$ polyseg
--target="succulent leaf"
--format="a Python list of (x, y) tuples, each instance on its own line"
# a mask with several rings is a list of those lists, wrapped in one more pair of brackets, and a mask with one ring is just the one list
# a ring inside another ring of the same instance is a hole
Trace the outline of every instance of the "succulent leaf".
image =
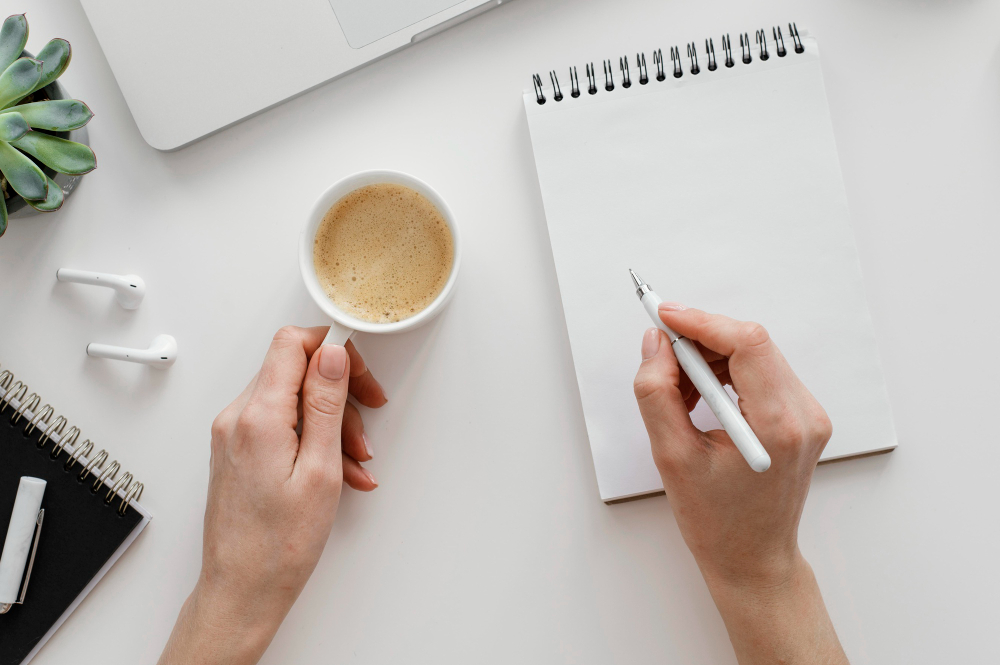
[(0, 28), (0, 71), (2, 71), (19, 58), (27, 42), (28, 34), (28, 24), (24, 14), (9, 16)]
[(30, 129), (29, 125), (20, 113), (11, 111), (13, 112), (0, 112), (0, 141), (10, 141), (18, 139), (24, 136)]
[[(13, 190), (26, 200), (41, 200), (46, 198), (48, 185), (46, 176), (34, 162), (16, 149), (9, 143), (0, 141), (0, 170)], [(37, 132), (29, 132), (27, 136)]]
[(60, 38), (55, 38), (48, 42), (36, 56), (37, 60), (42, 61), (43, 65), (40, 79), (31, 92), (35, 92), (55, 81), (67, 68), (71, 59), (71, 47), (68, 41)]
[(53, 131), (69, 131), (85, 126), (94, 115), (86, 104), (78, 100), (50, 100), (19, 105), (12, 108), (23, 116), (29, 126), (38, 129)]
[(0, 195), (0, 237), (5, 233), (7, 227), (8, 217), (8, 213), (5, 201), (1, 192)]
[(72, 175), (81, 175), (89, 172), (96, 168), (96, 156), (88, 146), (40, 132), (30, 132), (21, 138), (11, 142), (12, 146), (32, 156), (45, 165), (61, 173)]
[(29, 58), (20, 58), (7, 67), (0, 76), (0, 109), (6, 108), (29, 94), (41, 77), (42, 65), (40, 61)]
[(62, 188), (50, 178), (47, 178), (48, 184), (47, 197), (43, 200), (39, 201), (25, 200), (29, 205), (40, 212), (52, 212), (61, 208), (64, 198)]

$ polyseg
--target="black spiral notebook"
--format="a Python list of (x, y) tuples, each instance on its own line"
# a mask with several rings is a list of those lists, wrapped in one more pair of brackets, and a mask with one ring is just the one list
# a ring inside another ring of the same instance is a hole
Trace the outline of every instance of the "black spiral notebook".
[(32, 476), (47, 481), (42, 506), (45, 517), (37, 538), (37, 550), (22, 604), (15, 604), (6, 614), (0, 615), (0, 665), (28, 663), (132, 543), (152, 517), (138, 502), (144, 486), (103, 450), (95, 451), (95, 443), (82, 437), (80, 431), (60, 415), (7, 370), (0, 373), (0, 533), (6, 533), (21, 476)]

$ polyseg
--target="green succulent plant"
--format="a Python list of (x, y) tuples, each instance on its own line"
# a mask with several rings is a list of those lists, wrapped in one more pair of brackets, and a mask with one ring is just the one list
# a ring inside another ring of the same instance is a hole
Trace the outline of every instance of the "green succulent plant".
[(22, 57), (28, 36), (28, 25), (25, 15), (8, 16), (0, 30), (0, 158), (0, 237), (6, 231), (8, 219), (8, 201), (18, 196), (37, 211), (48, 212), (58, 210), (63, 202), (63, 190), (43, 169), (70, 175), (82, 175), (96, 168), (96, 157), (88, 146), (55, 135), (85, 126), (94, 115), (84, 102), (70, 99), (50, 99), (46, 90), (68, 67), (71, 57), (70, 43), (62, 39), (53, 39), (45, 45), (36, 57)]

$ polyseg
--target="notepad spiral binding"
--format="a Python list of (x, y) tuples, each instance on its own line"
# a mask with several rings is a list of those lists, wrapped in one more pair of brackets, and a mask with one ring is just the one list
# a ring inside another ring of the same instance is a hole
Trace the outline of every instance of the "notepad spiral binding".
[[(746, 32), (739, 35), (740, 59), (744, 65), (752, 63), (755, 49), (760, 60), (767, 61), (771, 56), (767, 41), (766, 30), (760, 29), (755, 32), (755, 38), (753, 43)], [(697, 42), (691, 42), (686, 45), (686, 55), (688, 62), (688, 72), (692, 75), (698, 75), (703, 70), (699, 64)], [(681, 78), (684, 74), (684, 63), (680, 48), (675, 45), (669, 49), (673, 78)], [(631, 88), (633, 81), (628, 55), (619, 58), (620, 84), (622, 88)], [(731, 69), (736, 63), (729, 34), (722, 35), (723, 65)], [(649, 78), (645, 53), (637, 53), (635, 67), (640, 85), (649, 84)], [(587, 81), (587, 93), (595, 96), (598, 92), (598, 73), (592, 62), (585, 65)], [(707, 38), (705, 43), (706, 70), (716, 71), (719, 65), (716, 56), (713, 38)], [(666, 65), (661, 48), (653, 52), (653, 62), (656, 68), (655, 80), (662, 82), (667, 78)], [(777, 57), (785, 57), (788, 53), (780, 25), (772, 28), (772, 37)], [(609, 93), (615, 89), (613, 60), (603, 60), (604, 90)], [(794, 52), (801, 54), (805, 51), (796, 23), (788, 23), (788, 30)], [(577, 98), (582, 94), (576, 66), (572, 65), (569, 69), (570, 97)], [(565, 100), (556, 71), (552, 69), (549, 73), (553, 101), (558, 102)], [(541, 76), (536, 73), (533, 77), (533, 85), (537, 103), (542, 106), (547, 100)]]
[(55, 463), (65, 451), (64, 469), (69, 473), (78, 463), (81, 468), (77, 478), (82, 482), (92, 475), (94, 480), (90, 488), (91, 493), (97, 495), (104, 486), (108, 492), (100, 499), (111, 507), (116, 496), (121, 501), (116, 509), (123, 516), (132, 500), (139, 501), (144, 487), (143, 483), (135, 481), (130, 471), (118, 476), (121, 466), (117, 459), (104, 468), (110, 454), (103, 449), (90, 458), (95, 444), (87, 438), (80, 446), (75, 445), (81, 433), (78, 427), (70, 426), (67, 432), (68, 420), (61, 415), (52, 420), (55, 410), (48, 403), (40, 409), (41, 397), (36, 393), (28, 393), (28, 386), (18, 379), (7, 369), (0, 372), (0, 417), (10, 406), (13, 410), (9, 419), (9, 426), (15, 427), (24, 419), (24, 436), (29, 436), (37, 429), (41, 432), (37, 444), (42, 449), (51, 441), (53, 445), (49, 455)]

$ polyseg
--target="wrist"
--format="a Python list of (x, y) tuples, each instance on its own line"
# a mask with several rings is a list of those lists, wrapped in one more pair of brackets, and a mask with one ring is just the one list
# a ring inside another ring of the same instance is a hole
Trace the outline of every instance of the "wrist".
[(233, 637), (235, 641), (242, 641), (252, 645), (263, 642), (262, 652), (266, 647), (279, 627), (291, 606), (291, 602), (286, 603), (265, 593), (251, 594), (243, 593), (241, 588), (232, 589), (232, 585), (221, 584), (211, 580), (203, 573), (198, 582), (192, 595), (202, 619), (210, 622)]
[(750, 618), (757, 623), (767, 623), (769, 617), (796, 606), (798, 598), (818, 591), (811, 567), (796, 549), (794, 558), (780, 565), (769, 566), (767, 574), (762, 574), (759, 569), (753, 574), (738, 576), (733, 575), (723, 576), (705, 574), (706, 583), (720, 613), (728, 626), (731, 621), (742, 622)]
[(206, 581), (203, 576), (197, 584), (181, 610), (177, 623), (160, 660), (160, 665), (191, 664), (207, 665), (218, 663), (237, 665), (252, 665), (258, 661), (273, 638), (286, 612), (277, 613), (263, 603), (247, 602)]
[(740, 665), (770, 662), (848, 664), (829, 617), (811, 567), (797, 550), (784, 575), (768, 578), (707, 579), (714, 600), (726, 626)]
[(762, 556), (738, 558), (735, 565), (720, 565), (713, 562), (698, 561), (699, 567), (708, 586), (713, 595), (747, 594), (762, 597), (785, 594), (805, 577), (812, 577), (811, 568), (796, 546), (786, 551), (778, 551)]

